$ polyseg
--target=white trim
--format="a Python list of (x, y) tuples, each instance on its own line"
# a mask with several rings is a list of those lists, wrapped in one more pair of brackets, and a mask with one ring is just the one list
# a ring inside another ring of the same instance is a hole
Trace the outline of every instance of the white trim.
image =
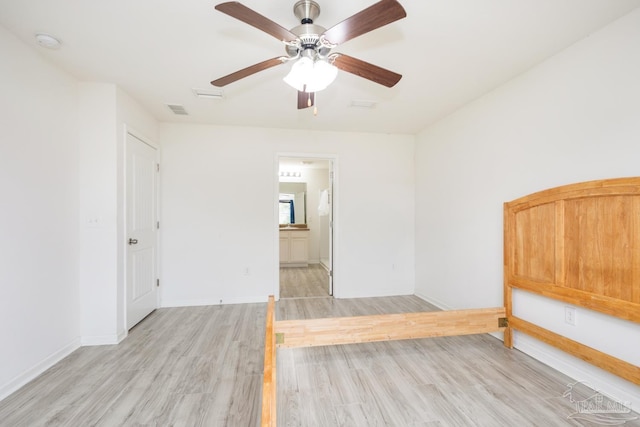
[(80, 342), (81, 346), (94, 346), (111, 345), (118, 344), (121, 340), (117, 334), (106, 334), (108, 335), (86, 336), (82, 336)]
[(630, 409), (637, 411), (640, 407), (640, 400), (639, 387), (614, 375), (571, 355), (517, 331), (514, 331), (514, 347), (542, 363), (578, 381), (583, 381), (600, 393), (621, 402), (630, 402)]
[(16, 391), (66, 357), (81, 346), (80, 339), (78, 337), (57, 351), (42, 360), (32, 367), (28, 369), (5, 384), (0, 387), (0, 401)]
[(335, 299), (348, 299), (371, 298), (385, 297), (406, 296), (410, 296), (414, 295), (410, 293), (400, 294), (391, 290), (383, 292), (376, 292), (364, 294), (360, 293), (356, 295), (352, 294), (342, 295), (342, 294), (338, 296), (334, 295)]
[(163, 300), (161, 308), (178, 307), (205, 306), (227, 305), (236, 304), (241, 304), (264, 303), (268, 301), (267, 296), (254, 296), (252, 297), (231, 298), (225, 297), (216, 298), (190, 299), (179, 299)]
[(117, 344), (118, 344), (124, 340), (128, 335), (128, 330), (125, 328), (124, 330), (117, 334)]
[(279, 272), (280, 266), (280, 257), (279, 238), (280, 238), (279, 227), (279, 160), (281, 156), (280, 153), (275, 153), (274, 159), (273, 170), (274, 179), (272, 201), (273, 199), (273, 217), (272, 221), (273, 227), (273, 244), (275, 257), (274, 262), (276, 266), (274, 273), (274, 284), (271, 292), (274, 296), (275, 300), (280, 300), (280, 288), (279, 284), (280, 276)]
[(415, 295), (428, 303), (437, 307), (442, 310), (454, 310), (454, 308), (436, 299), (417, 293)]
[(142, 133), (137, 131), (136, 129), (125, 123), (124, 125), (125, 139), (127, 134), (130, 134), (141, 141), (155, 149), (159, 152), (160, 150), (160, 145), (152, 141), (153, 140)]

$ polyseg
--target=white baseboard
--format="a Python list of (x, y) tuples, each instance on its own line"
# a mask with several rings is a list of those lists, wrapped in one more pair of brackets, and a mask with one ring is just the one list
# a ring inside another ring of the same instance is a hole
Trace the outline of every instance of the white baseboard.
[(165, 308), (172, 307), (206, 306), (213, 305), (243, 304), (252, 303), (265, 303), (269, 300), (267, 296), (262, 296), (258, 297), (253, 297), (231, 298), (223, 297), (215, 298), (193, 299), (169, 299), (161, 301), (161, 307)]
[(446, 304), (436, 299), (417, 293), (415, 295), (425, 301), (441, 309), (442, 310), (452, 310), (455, 309)]
[(118, 333), (117, 337), (118, 343), (122, 342), (128, 335), (128, 330), (124, 330), (119, 333)]
[(391, 291), (389, 292), (378, 292), (366, 293), (350, 294), (346, 294), (338, 293), (334, 294), (334, 298), (343, 299), (351, 298), (355, 299), (360, 298), (375, 298), (384, 297), (405, 296), (409, 296), (413, 293), (400, 293)]
[(82, 336), (80, 340), (82, 346), (90, 346), (111, 345), (118, 344), (121, 340), (120, 335), (114, 334), (108, 334), (110, 335), (92, 336)]
[(79, 337), (47, 357), (43, 360), (16, 377), (4, 385), (0, 386), (0, 401), (16, 391), (23, 386), (34, 379), (77, 349), (81, 346)]
[(640, 387), (571, 355), (517, 331), (514, 331), (514, 347), (537, 360), (578, 381), (584, 382), (602, 394), (624, 404), (631, 409), (637, 412), (640, 410)]

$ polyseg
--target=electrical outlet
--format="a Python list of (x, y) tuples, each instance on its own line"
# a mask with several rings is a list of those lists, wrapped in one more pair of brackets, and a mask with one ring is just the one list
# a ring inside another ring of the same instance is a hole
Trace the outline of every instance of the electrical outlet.
[(575, 326), (576, 324), (576, 310), (574, 307), (570, 307), (566, 306), (565, 309), (565, 323)]

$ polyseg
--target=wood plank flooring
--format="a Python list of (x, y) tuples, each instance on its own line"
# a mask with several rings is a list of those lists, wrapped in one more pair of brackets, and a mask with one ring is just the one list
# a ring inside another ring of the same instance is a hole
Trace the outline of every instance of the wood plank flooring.
[(280, 268), (280, 298), (299, 298), (322, 297), (329, 297), (329, 280), (327, 271), (321, 264), (309, 264), (309, 267), (292, 267)]
[[(278, 386), (278, 426), (583, 426), (604, 425), (604, 420), (592, 414), (575, 414), (576, 406), (563, 395), (575, 381), (516, 350), (506, 349), (499, 340), (489, 335), (475, 335), (307, 348), (279, 348), (277, 358)], [(309, 300), (282, 300), (277, 303), (277, 320), (424, 311), (436, 309), (416, 297), (391, 297), (350, 300), (323, 299)], [(637, 413), (625, 414), (608, 414), (618, 422), (627, 421), (625, 426), (640, 426)], [(592, 390), (580, 384), (574, 387), (573, 399), (586, 399), (594, 395)]]
[(0, 403), (0, 426), (196, 426), (259, 426), (266, 303), (218, 306), (159, 309), (133, 329), (125, 340), (118, 345), (80, 348), (30, 383)]
[[(266, 304), (234, 305), (159, 309), (131, 331), (129, 336), (118, 346), (82, 347), (17, 392), (0, 402), (0, 427), (43, 426), (259, 426), (265, 314)], [(569, 418), (576, 408), (563, 394), (573, 380), (539, 363), (516, 350), (505, 349), (500, 341), (486, 335), (278, 350), (278, 426), (593, 426), (593, 420)], [(277, 302), (277, 319), (289, 319), (426, 311), (434, 308), (415, 296), (340, 300), (329, 298), (288, 299)], [(576, 387), (573, 396), (592, 396), (592, 390)], [(640, 426), (638, 419), (627, 422), (625, 426)]]

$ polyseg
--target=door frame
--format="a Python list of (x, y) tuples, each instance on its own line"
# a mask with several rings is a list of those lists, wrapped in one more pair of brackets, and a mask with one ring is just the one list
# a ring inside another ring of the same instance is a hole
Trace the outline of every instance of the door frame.
[[(127, 321), (128, 313), (127, 300), (128, 284), (128, 239), (127, 235), (128, 231), (128, 212), (127, 193), (129, 177), (127, 173), (128, 166), (127, 161), (128, 137), (130, 135), (156, 150), (156, 157), (155, 161), (159, 168), (161, 156), (160, 146), (139, 132), (127, 125), (124, 125), (124, 135), (122, 149), (122, 175), (123, 179), (122, 184), (122, 228), (120, 232), (121, 241), (120, 241), (122, 269), (122, 284), (120, 299), (122, 306), (121, 318), (123, 323), (124, 331), (124, 336), (128, 335)], [(155, 251), (155, 258), (154, 262), (156, 279), (160, 281), (160, 229), (156, 228)], [(161, 220), (160, 205), (160, 198), (161, 176), (158, 169), (156, 180), (155, 193), (155, 207), (156, 219), (159, 225)], [(160, 293), (162, 288), (158, 287), (156, 294), (156, 308), (160, 307), (161, 298)]]
[(272, 294), (274, 295), (276, 300), (280, 300), (280, 275), (279, 252), (279, 168), (280, 158), (291, 158), (310, 159), (326, 160), (330, 162), (331, 201), (331, 213), (330, 217), (332, 224), (330, 228), (331, 232), (330, 240), (331, 250), (331, 269), (333, 274), (330, 286), (330, 291), (333, 297), (338, 297), (336, 291), (337, 290), (335, 277), (339, 277), (339, 250), (338, 215), (339, 211), (338, 200), (339, 188), (338, 181), (339, 177), (338, 168), (338, 154), (298, 152), (276, 152), (274, 159), (274, 175), (273, 205), (274, 225), (273, 230), (274, 254), (276, 254), (274, 262), (274, 275), (275, 281)]

